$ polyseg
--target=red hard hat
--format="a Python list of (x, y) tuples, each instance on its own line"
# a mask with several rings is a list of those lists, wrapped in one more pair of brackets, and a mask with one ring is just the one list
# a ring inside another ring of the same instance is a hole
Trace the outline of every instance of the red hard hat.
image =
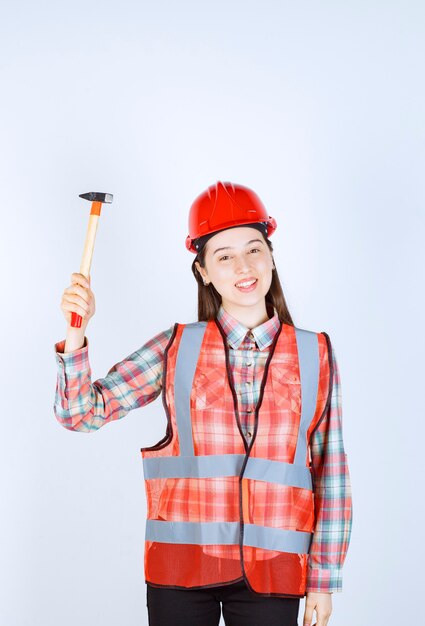
[(193, 244), (194, 240), (205, 235), (231, 227), (258, 222), (267, 223), (267, 236), (270, 237), (277, 227), (276, 221), (269, 216), (263, 204), (255, 192), (245, 186), (218, 181), (215, 185), (211, 185), (208, 189), (199, 195), (192, 204), (189, 213), (189, 234), (186, 239), (186, 247), (190, 252), (198, 253)]

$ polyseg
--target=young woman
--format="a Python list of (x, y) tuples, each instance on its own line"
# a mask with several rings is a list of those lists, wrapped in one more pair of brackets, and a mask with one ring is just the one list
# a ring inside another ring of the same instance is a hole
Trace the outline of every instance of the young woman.
[[(71, 275), (71, 285), (64, 291), (61, 307), (68, 324), (67, 339), (55, 344), (58, 372), (55, 403), (55, 416), (65, 428), (90, 433), (161, 396), (167, 416), (167, 434), (155, 445), (141, 449), (148, 507), (145, 540), (145, 571), (149, 625), (217, 626), (222, 612), (226, 626), (297, 625), (300, 599), (306, 597), (303, 626), (311, 626), (316, 611), (317, 626), (327, 626), (331, 612), (331, 594), (342, 589), (341, 573), (350, 540), (352, 517), (350, 477), (343, 443), (339, 372), (329, 335), (294, 327), (281, 287), (269, 238), (277, 226), (254, 191), (240, 185), (219, 182), (197, 197), (190, 210), (187, 249), (196, 255), (191, 268), (198, 285), (198, 322), (170, 326), (110, 369), (106, 377), (91, 382), (86, 327), (96, 308), (89, 280), (77, 273)], [(80, 330), (69, 326), (72, 310), (84, 317)]]

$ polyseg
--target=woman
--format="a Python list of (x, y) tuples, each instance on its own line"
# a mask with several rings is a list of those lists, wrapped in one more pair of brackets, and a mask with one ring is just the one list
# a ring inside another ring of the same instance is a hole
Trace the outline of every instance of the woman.
[[(331, 593), (341, 590), (341, 572), (351, 535), (352, 509), (349, 472), (343, 444), (338, 367), (328, 334), (295, 328), (285, 302), (274, 261), (270, 236), (277, 227), (256, 194), (244, 186), (218, 182), (199, 196), (191, 206), (186, 247), (196, 255), (191, 268), (198, 284), (198, 323), (173, 325), (111, 368), (106, 377), (91, 383), (85, 329), (96, 308), (90, 281), (80, 274), (72, 274), (72, 284), (63, 293), (61, 307), (68, 323), (67, 340), (55, 344), (58, 372), (55, 405), (55, 416), (64, 427), (89, 433), (162, 395), (168, 423), (165, 437), (153, 446), (141, 448), (148, 507), (145, 541), (145, 570), (149, 624), (217, 626), (222, 609), (226, 626), (271, 625), (296, 626), (300, 599), (306, 597), (303, 626), (312, 626), (314, 610), (318, 626), (327, 626), (331, 612)], [(71, 311), (79, 313), (83, 319), (81, 330), (70, 327)]]

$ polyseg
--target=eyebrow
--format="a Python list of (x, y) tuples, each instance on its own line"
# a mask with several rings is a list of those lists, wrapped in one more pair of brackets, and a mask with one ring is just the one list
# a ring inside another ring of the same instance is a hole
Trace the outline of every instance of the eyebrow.
[[(226, 246), (228, 247), (223, 247), (219, 248), (214, 251), (213, 255), (222, 250), (234, 249), (232, 248), (234, 247)], [(255, 242), (264, 243), (259, 239), (252, 239), (245, 244), (245, 246), (247, 246)]]

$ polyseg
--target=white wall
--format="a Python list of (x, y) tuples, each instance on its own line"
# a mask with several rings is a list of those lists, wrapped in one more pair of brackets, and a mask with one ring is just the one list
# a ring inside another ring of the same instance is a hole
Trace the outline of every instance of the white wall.
[(160, 400), (89, 436), (62, 429), (52, 414), (56, 374), (53, 344), (66, 336), (59, 300), (73, 270), (78, 272), (90, 206), (77, 195), (94, 189), (114, 193), (114, 203), (103, 208), (91, 273), (97, 311), (88, 328), (93, 379), (104, 376), (110, 367), (171, 323), (196, 320), (196, 286), (189, 267), (194, 257), (184, 249), (189, 203), (216, 179), (237, 182), (255, 188), (279, 226), (273, 237), (276, 262), (295, 323), (301, 327), (329, 333), (338, 356), (342, 379), (344, 436), (352, 480), (354, 514), (352, 540), (344, 568), (343, 593), (333, 595), (332, 625), (411, 625), (417, 618), (422, 561), (423, 485), (419, 480), (423, 451), (423, 360), (424, 112), (425, 5), (419, 1), (305, 1), (108, 1), (38, 2), (2, 0), (0, 11), (0, 120), (2, 400), (1, 491), (0, 623), (10, 626), (138, 625), (147, 623), (143, 561), (145, 500), (140, 447), (151, 445), (165, 434), (165, 421)]

